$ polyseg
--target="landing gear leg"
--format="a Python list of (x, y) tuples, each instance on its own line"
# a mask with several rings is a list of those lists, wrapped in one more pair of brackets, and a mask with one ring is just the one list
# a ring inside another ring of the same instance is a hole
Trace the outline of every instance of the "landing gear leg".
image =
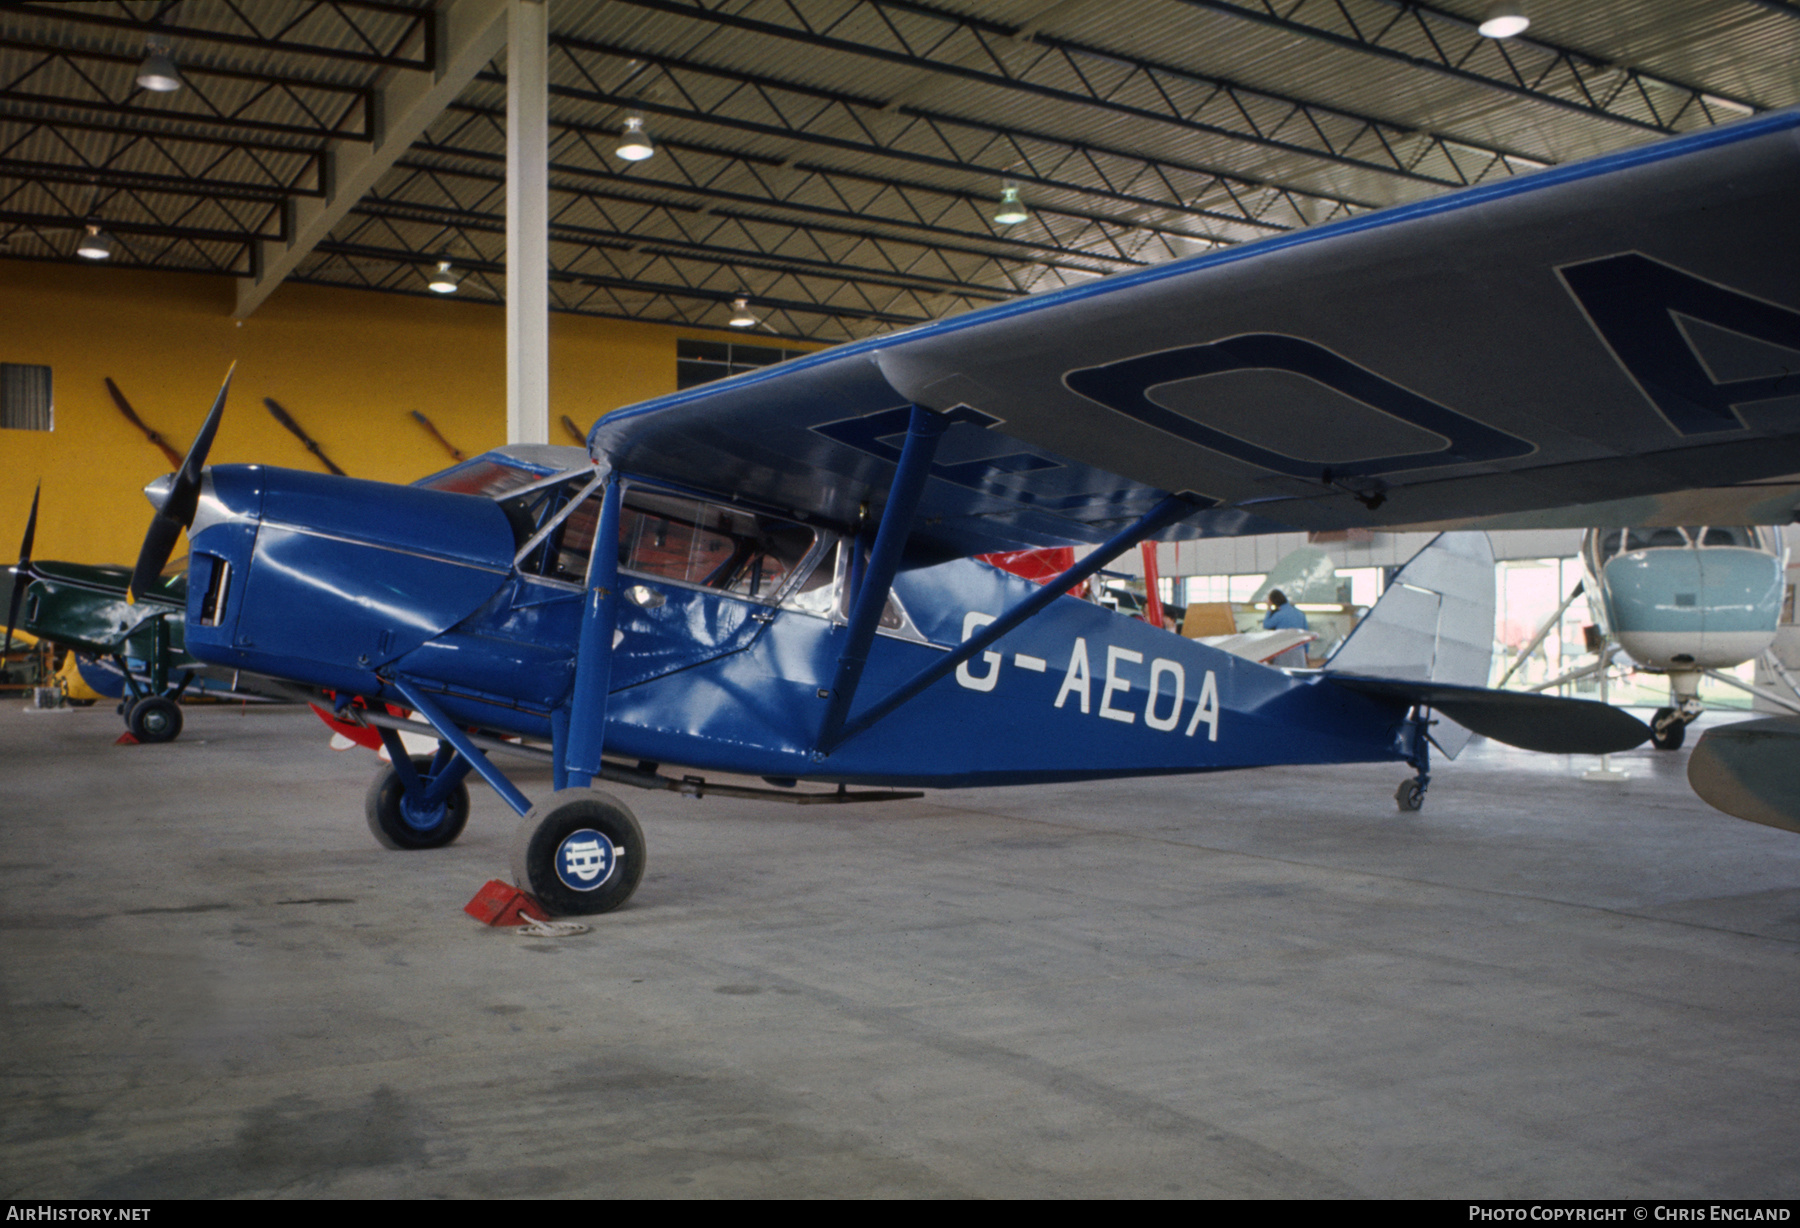
[(513, 847), (512, 868), (515, 885), (531, 895), (552, 915), (590, 915), (610, 911), (627, 901), (641, 880), (645, 863), (645, 842), (635, 816), (614, 797), (588, 786), (601, 769), (618, 595), (617, 559), (620, 486), (616, 478), (608, 483), (594, 539), (571, 698), (567, 711), (552, 716), (557, 791), (523, 815)]
[(472, 766), (443, 743), (435, 756), (409, 756), (397, 732), (381, 729), (392, 762), (378, 773), (366, 796), (365, 815), (371, 832), (382, 846), (399, 851), (443, 847), (455, 841), (465, 827), (469, 813), (469, 793), (464, 778)]
[(178, 686), (169, 687), (168, 671), (170, 649), (166, 616), (158, 615), (151, 620), (151, 641), (148, 679), (142, 689), (122, 653), (115, 654), (114, 659), (123, 676), (126, 689), (119, 710), (131, 734), (141, 743), (163, 743), (175, 740), (183, 728), (183, 717), (179, 701), (194, 677), (192, 671), (185, 672)]
[(1654, 747), (1660, 750), (1676, 750), (1683, 744), (1686, 726), (1700, 715), (1701, 706), (1697, 698), (1684, 700), (1679, 707), (1665, 707), (1657, 710), (1651, 721), (1652, 736), (1651, 740)]
[(1417, 771), (1415, 777), (1400, 784), (1395, 793), (1395, 798), (1398, 809), (1403, 812), (1416, 812), (1422, 809), (1424, 797), (1430, 781), (1428, 728), (1431, 723), (1420, 710), (1411, 721), (1413, 752), (1405, 761)]

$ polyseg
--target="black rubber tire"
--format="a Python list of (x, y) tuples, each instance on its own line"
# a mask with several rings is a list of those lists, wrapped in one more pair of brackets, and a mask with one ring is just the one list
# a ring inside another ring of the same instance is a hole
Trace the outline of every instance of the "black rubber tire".
[(1664, 729), (1661, 723), (1676, 714), (1676, 708), (1660, 708), (1653, 716), (1651, 724), (1652, 733), (1651, 740), (1653, 746), (1659, 750), (1672, 751), (1681, 747), (1684, 741), (1686, 726), (1685, 721), (1673, 721)]
[(141, 743), (151, 744), (172, 742), (180, 735), (183, 725), (182, 709), (174, 701), (164, 697), (146, 697), (131, 705), (126, 715), (127, 725), (132, 735)]
[[(408, 822), (401, 811), (404, 786), (395, 768), (388, 763), (377, 773), (365, 797), (365, 815), (371, 832), (379, 843), (389, 849), (405, 851), (444, 847), (454, 842), (465, 828), (469, 815), (469, 795), (466, 782), (459, 782), (442, 804), (437, 821), (423, 827)], [(421, 775), (430, 769), (431, 756), (412, 756), (412, 764)]]
[(138, 700), (127, 692), (122, 697), (116, 709), (129, 729), (131, 712)]
[(1410, 779), (1402, 782), (1395, 792), (1395, 799), (1398, 809), (1404, 812), (1416, 812), (1422, 809), (1424, 793), (1423, 787), (1415, 780)]
[[(608, 912), (627, 902), (644, 875), (646, 844), (640, 827), (630, 810), (610, 794), (594, 789), (564, 789), (531, 809), (522, 819), (512, 849), (513, 883), (532, 897), (552, 916), (591, 915)], [(609, 840), (615, 851), (611, 866), (591, 887), (571, 888), (558, 873), (558, 860), (565, 842), (582, 831), (592, 831)]]

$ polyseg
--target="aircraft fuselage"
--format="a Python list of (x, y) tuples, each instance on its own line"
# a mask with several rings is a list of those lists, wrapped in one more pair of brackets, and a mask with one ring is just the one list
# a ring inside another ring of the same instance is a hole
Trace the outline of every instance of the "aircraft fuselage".
[[(780, 580), (728, 579), (729, 561), (681, 573), (682, 559), (715, 547), (725, 559), (731, 526), (753, 518), (742, 506), (696, 499), (623, 478), (641, 505), (622, 563), (605, 741), (607, 755), (777, 778), (872, 784), (958, 786), (1216, 770), (1279, 763), (1406, 760), (1414, 751), (1406, 707), (1247, 661), (1072, 598), (1063, 598), (877, 724), (821, 754), (818, 737), (844, 638), (842, 589), (855, 565), (854, 534), (762, 518), (762, 533), (793, 538), (791, 559), (765, 563)], [(574, 685), (585, 585), (567, 573), (577, 514), (534, 551), (530, 534), (553, 523), (553, 507), (524, 522), (493, 498), (251, 466), (213, 467), (192, 537), (187, 645), (201, 659), (353, 695), (405, 704), (394, 680), (421, 689), (458, 723), (546, 740)], [(917, 674), (1037, 587), (982, 562), (961, 560), (904, 568), (894, 582), (891, 616), (875, 638), (851, 717)]]

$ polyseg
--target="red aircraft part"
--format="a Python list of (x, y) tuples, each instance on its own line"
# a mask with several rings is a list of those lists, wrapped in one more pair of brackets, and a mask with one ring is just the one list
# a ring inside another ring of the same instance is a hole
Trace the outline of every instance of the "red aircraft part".
[[(1010, 573), (1040, 584), (1046, 583), (1075, 564), (1073, 547), (1061, 547), (996, 553), (978, 556), (981, 560)], [(1084, 581), (1069, 591), (1078, 598), (1085, 597), (1087, 585)]]
[(1144, 621), (1154, 627), (1165, 629), (1166, 625), (1158, 587), (1160, 580), (1157, 563), (1157, 545), (1152, 542), (1143, 542), (1140, 547), (1142, 555), (1145, 578), (1146, 606)]
[[(380, 752), (383, 746), (379, 731), (373, 727), (354, 723), (340, 719), (329, 710), (316, 704), (311, 704), (312, 709), (332, 731), (371, 751)], [(407, 710), (390, 704), (385, 706), (390, 715), (400, 718), (410, 715)], [(360, 699), (356, 706), (362, 706)]]

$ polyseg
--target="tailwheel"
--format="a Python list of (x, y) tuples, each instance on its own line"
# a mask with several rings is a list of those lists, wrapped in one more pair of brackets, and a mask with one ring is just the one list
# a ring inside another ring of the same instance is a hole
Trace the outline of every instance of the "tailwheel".
[(513, 883), (530, 895), (551, 915), (592, 915), (618, 908), (632, 895), (644, 874), (646, 845), (640, 826), (631, 812), (612, 795), (594, 789), (564, 789), (530, 809), (522, 818), (512, 850)]
[(1683, 744), (1686, 726), (1686, 722), (1680, 710), (1670, 707), (1657, 709), (1651, 721), (1651, 742), (1656, 749), (1673, 751)]
[(1402, 782), (1396, 791), (1395, 798), (1398, 809), (1404, 812), (1416, 812), (1422, 809), (1425, 790), (1424, 786), (1418, 779), (1410, 779)]
[(366, 796), (366, 816), (369, 827), (378, 842), (389, 849), (412, 850), (442, 847), (454, 842), (464, 829), (469, 815), (469, 796), (467, 786), (459, 779), (440, 800), (428, 800), (426, 795), (433, 759), (429, 756), (414, 756), (411, 763), (425, 788), (410, 792), (396, 769), (390, 763), (377, 774)]
[(183, 715), (179, 705), (167, 697), (153, 696), (136, 700), (127, 707), (125, 717), (130, 733), (141, 743), (165, 743), (177, 739), (183, 727)]

